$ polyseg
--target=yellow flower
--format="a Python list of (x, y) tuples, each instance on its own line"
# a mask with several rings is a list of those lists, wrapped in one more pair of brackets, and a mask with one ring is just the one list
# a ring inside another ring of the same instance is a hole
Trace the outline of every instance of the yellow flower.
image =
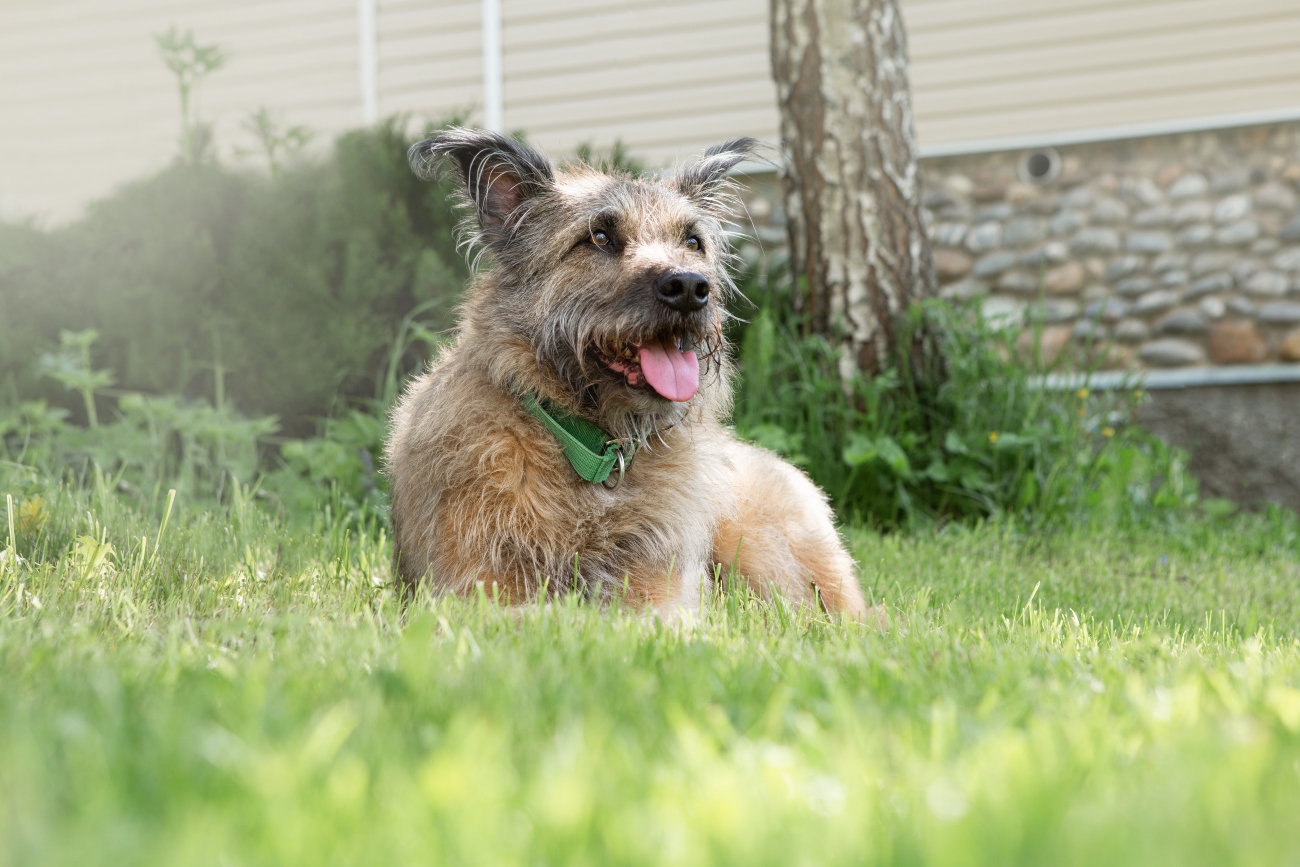
[(1089, 390), (1085, 387), (1080, 387), (1076, 393), (1077, 397), (1081, 400), (1086, 400), (1090, 394)]
[(1108, 438), (1113, 437), (1115, 433), (1115, 429), (1109, 426), (1105, 426), (1101, 431), (1103, 435)]
[(1086, 415), (1086, 407), (1080, 406), (1077, 411), (1077, 414), (1081, 417)]
[(45, 502), (42, 497), (35, 497), (24, 501), (18, 510), (18, 525), (24, 534), (34, 534), (39, 532), (46, 522), (47, 516), (44, 508)]
[(994, 431), (989, 433), (989, 442), (995, 445), (998, 440), (999, 436), (998, 432)]

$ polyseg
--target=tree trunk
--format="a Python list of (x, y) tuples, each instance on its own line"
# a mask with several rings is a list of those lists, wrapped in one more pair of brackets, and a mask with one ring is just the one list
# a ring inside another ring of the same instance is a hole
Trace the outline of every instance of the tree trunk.
[(935, 285), (930, 248), (920, 210), (920, 180), (907, 69), (906, 39), (897, 0), (771, 0), (771, 51), (780, 108), (784, 156), (782, 176), (790, 242), (790, 263), (796, 309), (806, 314), (808, 326), (842, 346), (841, 368), (846, 377), (856, 369), (876, 374), (896, 359), (898, 319), (912, 301), (933, 294)]

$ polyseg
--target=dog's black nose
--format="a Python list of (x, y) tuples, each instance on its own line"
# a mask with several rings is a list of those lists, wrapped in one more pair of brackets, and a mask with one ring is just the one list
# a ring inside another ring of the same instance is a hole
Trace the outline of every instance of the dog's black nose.
[(688, 313), (698, 311), (707, 305), (710, 292), (709, 280), (698, 272), (679, 270), (673, 270), (662, 275), (655, 284), (655, 293), (659, 301), (679, 312)]

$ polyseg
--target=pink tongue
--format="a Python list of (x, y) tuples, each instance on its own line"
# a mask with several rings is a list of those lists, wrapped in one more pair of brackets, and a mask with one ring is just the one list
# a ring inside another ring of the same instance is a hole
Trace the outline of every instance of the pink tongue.
[(659, 344), (649, 344), (639, 348), (639, 360), (644, 377), (659, 395), (669, 400), (680, 402), (688, 401), (698, 390), (699, 370), (698, 359), (693, 351), (683, 352), (676, 347)]

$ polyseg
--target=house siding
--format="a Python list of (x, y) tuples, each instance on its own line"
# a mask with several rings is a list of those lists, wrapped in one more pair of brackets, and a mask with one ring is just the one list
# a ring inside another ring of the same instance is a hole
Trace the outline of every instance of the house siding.
[[(224, 159), (253, 159), (244, 121), (261, 106), (317, 131), (316, 148), (361, 122), (356, 0), (46, 0), (0, 6), (0, 217), (40, 213), (58, 221), (75, 215), (89, 200), (162, 165), (175, 154), (179, 123), (174, 82), (159, 60), (151, 37), (174, 24), (230, 51), (230, 63), (202, 85), (202, 117), (214, 123)], [(923, 148), (961, 147), (968, 143), (1257, 112), (1300, 111), (1300, 3), (1279, 0), (901, 0), (909, 32), (916, 122)], [(566, 152), (583, 142), (606, 148), (618, 139), (651, 165), (667, 164), (724, 138), (747, 134), (775, 143), (778, 134), (773, 84), (769, 77), (767, 2), (760, 0), (634, 0), (618, 4), (588, 0), (502, 0), (504, 123), (549, 149)], [(480, 0), (376, 0), (379, 112), (411, 115), (417, 125), (454, 115), (479, 121), (483, 84)]]

